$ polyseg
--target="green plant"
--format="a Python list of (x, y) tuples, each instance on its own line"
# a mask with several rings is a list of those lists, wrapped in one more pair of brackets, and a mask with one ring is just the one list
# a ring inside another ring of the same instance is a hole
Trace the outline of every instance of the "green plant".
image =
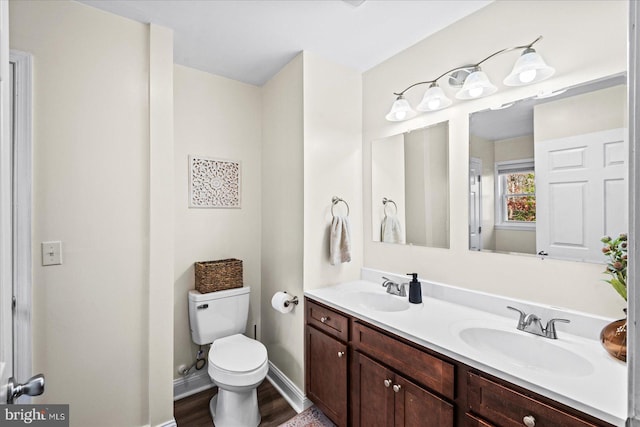
[(611, 279), (605, 281), (611, 284), (616, 291), (627, 301), (627, 289), (626, 285), (627, 273), (627, 251), (628, 243), (627, 234), (621, 234), (615, 239), (605, 235), (600, 241), (606, 245), (602, 249), (603, 254), (608, 257), (607, 266), (604, 273), (611, 275)]

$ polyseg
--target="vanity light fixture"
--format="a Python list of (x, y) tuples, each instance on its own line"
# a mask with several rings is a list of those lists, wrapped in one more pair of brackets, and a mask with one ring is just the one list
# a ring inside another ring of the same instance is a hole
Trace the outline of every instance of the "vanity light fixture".
[(408, 101), (402, 95), (398, 95), (397, 99), (394, 102), (390, 111), (386, 116), (387, 121), (401, 121), (409, 119), (415, 117), (417, 114), (411, 107)]
[(510, 74), (504, 79), (503, 84), (507, 86), (521, 86), (536, 83), (549, 78), (555, 73), (555, 69), (547, 65), (542, 58), (532, 47), (536, 43), (543, 38), (540, 36), (528, 45), (506, 48), (493, 53), (475, 64), (461, 66), (449, 70), (432, 80), (414, 83), (399, 93), (394, 93), (397, 97), (385, 119), (391, 121), (402, 121), (414, 117), (418, 114), (404, 97), (405, 92), (418, 85), (429, 84), (429, 86), (416, 110), (420, 112), (436, 111), (450, 106), (452, 101), (438, 84), (438, 80), (445, 76), (449, 76), (449, 86), (456, 88), (460, 88), (454, 96), (459, 100), (469, 100), (483, 97), (496, 93), (497, 87), (490, 80), (488, 76), (479, 66), (496, 55), (515, 50), (522, 50), (522, 54), (516, 62)]

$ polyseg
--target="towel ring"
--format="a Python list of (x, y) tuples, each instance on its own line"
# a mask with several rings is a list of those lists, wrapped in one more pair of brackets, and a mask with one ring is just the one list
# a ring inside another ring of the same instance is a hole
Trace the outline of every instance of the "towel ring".
[(331, 210), (332, 216), (335, 216), (334, 211), (334, 207), (337, 203), (342, 202), (346, 205), (347, 211), (347, 216), (349, 216), (350, 211), (348, 203), (344, 200), (338, 197), (334, 196), (332, 199), (332, 203)]
[(398, 210), (397, 205), (394, 201), (385, 197), (382, 200), (382, 202), (384, 206), (384, 213), (386, 217), (387, 215), (387, 207), (389, 203), (393, 204), (395, 208), (395, 214), (397, 214)]

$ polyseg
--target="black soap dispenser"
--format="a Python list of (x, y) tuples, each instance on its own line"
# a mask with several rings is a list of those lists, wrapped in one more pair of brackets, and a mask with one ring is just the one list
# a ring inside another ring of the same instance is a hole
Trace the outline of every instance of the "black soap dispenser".
[(409, 286), (409, 302), (411, 303), (418, 304), (422, 303), (422, 299), (421, 284), (418, 279), (418, 273), (408, 273), (407, 275), (413, 276)]

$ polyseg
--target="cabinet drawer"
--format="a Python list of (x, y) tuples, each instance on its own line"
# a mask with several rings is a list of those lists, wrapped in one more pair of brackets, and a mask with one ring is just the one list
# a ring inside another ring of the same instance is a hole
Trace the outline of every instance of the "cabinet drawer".
[(321, 330), (346, 342), (348, 340), (349, 318), (338, 312), (318, 304), (306, 298), (306, 323), (312, 325)]
[(464, 426), (467, 427), (496, 427), (491, 424), (490, 424), (483, 420), (469, 413), (465, 413), (465, 421)]
[(352, 322), (352, 342), (355, 348), (383, 362), (393, 369), (412, 378), (432, 390), (450, 399), (454, 399), (454, 366), (436, 357), (375, 330), (358, 322)]
[[(524, 417), (534, 417), (536, 427), (550, 427), (554, 426), (571, 427), (596, 427), (597, 425), (586, 421), (508, 388), (504, 386), (472, 373), (468, 373), (468, 404), (470, 411), (482, 417), (490, 423), (504, 427), (517, 426), (524, 426)], [(467, 424), (471, 425), (483, 425), (481, 424)]]

